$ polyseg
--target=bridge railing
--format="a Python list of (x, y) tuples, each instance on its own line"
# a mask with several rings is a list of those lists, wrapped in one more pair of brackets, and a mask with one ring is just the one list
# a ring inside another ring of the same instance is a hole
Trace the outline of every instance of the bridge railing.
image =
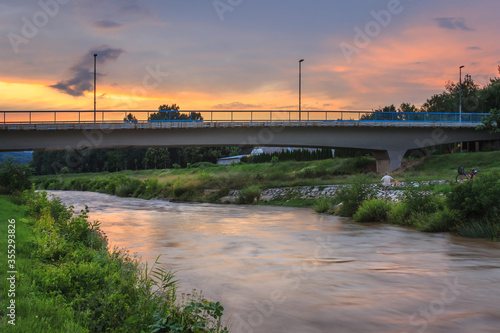
[[(384, 112), (362, 111), (304, 111), (300, 112), (287, 110), (213, 110), (179, 111), (182, 119), (172, 115), (178, 111), (161, 111), (168, 116), (153, 121), (151, 115), (158, 114), (158, 111), (144, 110), (114, 110), (96, 111), (88, 110), (76, 111), (72, 110), (58, 111), (0, 111), (0, 124), (43, 124), (66, 123), (111, 123), (136, 122), (143, 123), (148, 122), (201, 121), (214, 123), (240, 122), (244, 123), (299, 122), (332, 122), (336, 121), (349, 122), (433, 122), (453, 122), (480, 123), (483, 117), (489, 117), (490, 113), (441, 113), (409, 112)], [(131, 120), (128, 119), (128, 114), (132, 115)]]

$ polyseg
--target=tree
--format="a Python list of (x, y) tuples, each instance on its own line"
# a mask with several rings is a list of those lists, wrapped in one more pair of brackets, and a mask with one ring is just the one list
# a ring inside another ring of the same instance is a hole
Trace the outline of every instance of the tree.
[(162, 120), (166, 121), (179, 120), (203, 120), (201, 113), (193, 112), (186, 114), (179, 112), (180, 108), (177, 104), (168, 105), (160, 105), (158, 109), (161, 112), (151, 114), (148, 120)]
[(137, 122), (137, 118), (131, 113), (129, 113), (124, 119), (125, 122)]
[(168, 148), (148, 148), (145, 156), (143, 160), (144, 167), (147, 169), (167, 168), (170, 164), (170, 158)]
[(8, 160), (0, 163), (0, 194), (12, 194), (17, 191), (22, 191), (26, 189), (30, 188), (31, 184), (30, 180), (31, 172), (30, 168), (26, 165), (14, 163), (13, 158), (9, 158)]
[(483, 117), (481, 125), (478, 126), (477, 129), (486, 129), (492, 134), (496, 133), (500, 133), (499, 122), (500, 124), (500, 109), (493, 109), (489, 111), (491, 112), (489, 117)]

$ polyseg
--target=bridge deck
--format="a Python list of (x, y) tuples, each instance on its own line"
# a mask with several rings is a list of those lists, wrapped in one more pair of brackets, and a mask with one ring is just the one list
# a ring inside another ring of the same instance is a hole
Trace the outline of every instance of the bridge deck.
[(164, 121), (166, 122), (128, 122), (84, 123), (62, 122), (53, 123), (9, 124), (0, 124), (0, 130), (14, 131), (19, 130), (27, 131), (34, 130), (119, 130), (128, 129), (132, 130), (149, 129), (210, 128), (234, 128), (273, 127), (373, 127), (426, 128), (474, 128), (478, 126), (478, 123), (464, 122), (428, 122), (384, 121), (380, 122), (372, 121), (309, 121), (293, 122), (285, 121), (263, 122), (174, 122)]

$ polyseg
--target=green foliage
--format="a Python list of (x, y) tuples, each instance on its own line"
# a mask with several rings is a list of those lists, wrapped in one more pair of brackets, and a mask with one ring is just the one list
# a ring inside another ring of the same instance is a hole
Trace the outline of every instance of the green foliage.
[(321, 198), (317, 200), (316, 200), (314, 204), (313, 208), (317, 213), (334, 214), (336, 213), (335, 208), (335, 206), (339, 203), (332, 198)]
[(452, 231), (456, 228), (456, 224), (451, 214), (448, 210), (444, 209), (430, 214), (423, 213), (419, 213), (412, 215), (410, 224), (416, 225), (419, 230), (425, 232), (441, 232)]
[(8, 160), (0, 163), (0, 194), (11, 194), (18, 191), (22, 192), (22, 191), (31, 187), (30, 177), (31, 175), (31, 170), (27, 165), (19, 164), (14, 163), (13, 158), (8, 158)]
[(411, 225), (411, 222), (409, 218), (412, 212), (410, 210), (408, 205), (404, 202), (399, 202), (401, 203), (398, 203), (388, 212), (387, 217), (388, 222), (390, 223), (402, 225)]
[(490, 109), (490, 116), (488, 117), (483, 117), (481, 124), (476, 128), (479, 129), (484, 129), (488, 130), (491, 134), (496, 133), (500, 133), (500, 109)]
[[(26, 191), (22, 196), (32, 220), (27, 224), (18, 219), (16, 229), (23, 237), (16, 258), (18, 265), (25, 264), (22, 268), (16, 294), (16, 315), (18, 319), (14, 332), (143, 332), (151, 331), (166, 332), (165, 328), (177, 328), (179, 332), (229, 332), (221, 323), (223, 309), (220, 303), (207, 301), (201, 294), (177, 302), (176, 283), (173, 273), (159, 266), (158, 259), (151, 270), (141, 268), (138, 262), (121, 251), (108, 252), (105, 236), (100, 233), (98, 222), (88, 222), (88, 209), (83, 210), (79, 216), (73, 218), (71, 209), (62, 212), (63, 207), (59, 199), (49, 199), (46, 194)], [(7, 327), (4, 309), (0, 313), (0, 329)], [(29, 236), (22, 233), (23, 226), (30, 230)], [(2, 309), (6, 308), (4, 299), (0, 298)], [(168, 324), (163, 328), (157, 325)]]
[(410, 211), (413, 212), (434, 213), (443, 207), (444, 203), (442, 198), (437, 194), (431, 191), (431, 187), (427, 185), (419, 184), (415, 184), (415, 186), (410, 186), (406, 188), (403, 192), (402, 200)]
[(353, 217), (356, 222), (383, 222), (387, 221), (387, 216), (393, 205), (392, 203), (386, 200), (380, 199), (371, 199), (363, 202), (359, 208), (356, 212)]
[(335, 197), (338, 202), (342, 202), (338, 212), (340, 216), (353, 216), (360, 206), (362, 202), (366, 200), (375, 198), (377, 190), (370, 182), (366, 176), (359, 176), (354, 179), (352, 185), (345, 186), (338, 189), (336, 193)]
[(238, 203), (243, 204), (251, 204), (253, 203), (259, 199), (261, 195), (261, 190), (259, 186), (257, 185), (251, 185), (251, 186), (243, 188), (240, 192), (238, 199)]
[(496, 241), (500, 238), (500, 222), (498, 219), (494, 220), (490, 219), (482, 219), (478, 220), (474, 220), (462, 223), (457, 227), (456, 232), (461, 236), (469, 238), (487, 238)]
[(473, 181), (468, 181), (463, 183), (459, 183), (452, 185), (451, 192), (447, 195), (446, 204), (448, 208), (459, 221), (464, 222), (471, 220), (486, 219), (490, 219), (498, 221), (500, 214), (500, 171), (495, 171), (482, 174)]

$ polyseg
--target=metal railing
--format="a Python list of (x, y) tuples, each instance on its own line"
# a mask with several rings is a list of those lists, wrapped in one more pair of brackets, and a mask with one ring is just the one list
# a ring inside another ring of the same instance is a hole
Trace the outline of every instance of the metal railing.
[[(213, 110), (179, 111), (121, 110), (91, 111), (93, 110), (73, 111), (0, 111), (0, 124), (39, 124), (74, 123), (118, 123), (131, 122), (136, 123), (159, 122), (190, 122), (231, 123), (235, 122), (246, 123), (262, 122), (266, 123), (279, 122), (387, 122), (435, 122), (480, 123), (484, 117), (489, 117), (490, 113), (449, 113), (401, 112), (345, 111), (302, 111), (299, 118), (299, 111), (271, 110)], [(132, 121), (127, 118), (128, 114), (132, 114)]]

